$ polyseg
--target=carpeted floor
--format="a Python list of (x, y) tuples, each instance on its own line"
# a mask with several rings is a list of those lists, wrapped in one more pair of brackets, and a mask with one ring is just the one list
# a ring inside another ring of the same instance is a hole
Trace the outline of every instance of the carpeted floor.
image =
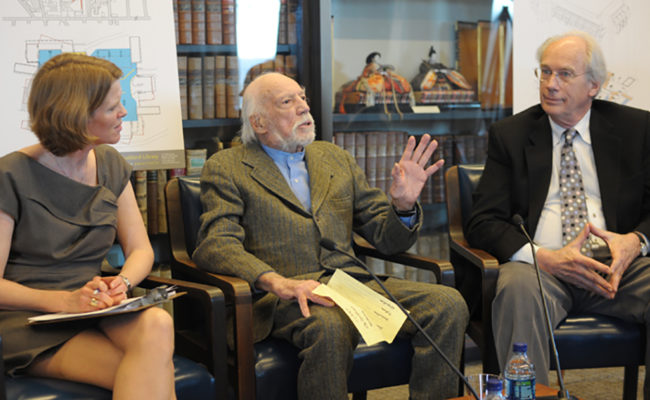
[[(619, 368), (588, 369), (578, 370), (566, 370), (564, 373), (564, 382), (571, 396), (575, 396), (583, 400), (612, 400), (621, 399), (623, 392), (622, 388), (623, 384), (623, 367)], [(368, 392), (368, 400), (408, 400), (408, 386), (399, 386), (397, 387), (387, 388)], [(476, 360), (468, 360), (466, 364), (466, 375), (476, 374), (482, 372), (480, 361)], [(639, 373), (639, 381), (637, 395), (637, 399), (642, 400), (642, 384), (645, 373), (645, 368), (640, 366)], [(559, 387), (557, 383), (550, 386)], [(554, 383), (555, 379), (551, 378)]]

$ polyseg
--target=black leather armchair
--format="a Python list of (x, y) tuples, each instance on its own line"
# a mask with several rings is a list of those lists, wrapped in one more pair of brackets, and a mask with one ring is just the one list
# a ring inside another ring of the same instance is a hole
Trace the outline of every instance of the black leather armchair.
[[(225, 330), (218, 322), (224, 319), (225, 310), (223, 293), (218, 288), (198, 283), (187, 282), (151, 276), (141, 283), (139, 287), (150, 289), (160, 285), (178, 285), (178, 290), (187, 293), (174, 300), (175, 348), (174, 362), (175, 368), (175, 385), (178, 400), (209, 399), (225, 399), (227, 386)], [(55, 379), (26, 376), (12, 377), (5, 375), (2, 362), (0, 365), (0, 400), (15, 400), (43, 399), (62, 400), (87, 399), (100, 400), (113, 398), (110, 391), (92, 385)], [(207, 352), (194, 343), (198, 343), (209, 348)], [(2, 341), (0, 337), (0, 360), (2, 353)]]
[[(174, 277), (201, 282), (217, 286), (225, 292), (227, 312), (232, 314), (234, 325), (235, 349), (229, 354), (230, 379), (238, 399), (275, 399), (290, 400), (296, 398), (296, 380), (299, 364), (298, 349), (286, 341), (270, 338), (254, 344), (252, 333), (252, 297), (248, 282), (235, 277), (209, 273), (199, 270), (190, 258), (195, 246), (202, 207), (199, 196), (200, 188), (198, 178), (185, 178), (171, 179), (166, 188), (168, 223), (172, 252), (172, 272)], [(397, 338), (392, 344), (382, 343), (370, 346), (361, 343), (355, 352), (353, 369), (348, 381), (348, 389), (356, 399), (365, 399), (367, 390), (409, 383), (411, 366), (412, 348), (410, 341)], [(356, 247), (357, 255), (385, 258), (395, 262), (432, 270), (440, 282), (453, 286), (453, 269), (447, 261), (437, 261), (405, 253), (387, 257), (382, 255), (365, 242), (359, 241)]]
[[(483, 170), (483, 165), (460, 165), (451, 167), (445, 174), (450, 241), (450, 258), (455, 270), (456, 286), (467, 302), (470, 310), (470, 324), (468, 328), (468, 334), (477, 344), (481, 352), (484, 372), (499, 373), (499, 369), (492, 331), (491, 304), (494, 297), (499, 265), (497, 260), (487, 252), (470, 247), (464, 236), (464, 228), (471, 212), (472, 202), (472, 194), (478, 183)], [(593, 314), (571, 314), (554, 329), (562, 369), (598, 368), (624, 366), (625, 370), (623, 399), (628, 400), (636, 399), (638, 372), (638, 365), (644, 364), (645, 340), (645, 331), (643, 325), (624, 321), (616, 318)], [(554, 361), (551, 368), (555, 368)]]

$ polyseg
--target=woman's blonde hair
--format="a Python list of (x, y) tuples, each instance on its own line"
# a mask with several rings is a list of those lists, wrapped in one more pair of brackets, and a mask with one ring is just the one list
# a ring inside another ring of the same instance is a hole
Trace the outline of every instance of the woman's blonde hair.
[(122, 71), (113, 63), (104, 59), (75, 53), (63, 53), (52, 58), (43, 64), (33, 78), (28, 101), (28, 108), (31, 129), (45, 148), (56, 156), (61, 156), (81, 149), (94, 140), (86, 128), (93, 112), (101, 105), (114, 82), (122, 76)]

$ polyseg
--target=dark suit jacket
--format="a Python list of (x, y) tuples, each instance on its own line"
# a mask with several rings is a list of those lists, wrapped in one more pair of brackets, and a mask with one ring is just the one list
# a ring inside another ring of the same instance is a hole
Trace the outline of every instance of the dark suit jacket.
[[(273, 161), (258, 144), (239, 146), (215, 153), (206, 163), (201, 178), (203, 212), (198, 242), (193, 258), (199, 267), (208, 271), (238, 276), (253, 285), (262, 272), (275, 271), (283, 276), (305, 279), (317, 279), (334, 268), (348, 267), (351, 272), (363, 273), (348, 257), (322, 248), (319, 244), (320, 238), (328, 238), (352, 255), (352, 231), (357, 232), (384, 253), (394, 253), (408, 249), (415, 242), (420, 222), (410, 230), (402, 223), (394, 212), (385, 194), (378, 189), (369, 187), (364, 174), (350, 154), (331, 143), (316, 141), (306, 147), (305, 159), (309, 174), (312, 208), (311, 212), (304, 209)], [(277, 297), (269, 294), (255, 301), (253, 310), (255, 319), (254, 336), (258, 341), (270, 334)]]
[[(488, 157), (482, 177), (473, 197), (473, 212), (466, 228), (466, 237), (471, 245), (489, 252), (503, 262), (507, 260), (528, 241), (511, 221), (513, 214), (521, 215), (530, 234), (534, 234), (546, 198), (551, 176), (552, 164), (552, 135), (548, 116), (538, 104), (513, 116), (497, 122), (490, 127), (489, 134)], [(607, 229), (619, 233), (628, 233), (637, 229), (650, 237), (650, 112), (595, 99), (592, 105), (590, 120), (590, 130), (604, 213)]]

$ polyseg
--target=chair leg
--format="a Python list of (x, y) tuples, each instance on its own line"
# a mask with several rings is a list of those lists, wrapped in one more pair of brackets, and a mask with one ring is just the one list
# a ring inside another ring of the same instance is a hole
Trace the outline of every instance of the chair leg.
[(623, 397), (623, 400), (637, 400), (638, 369), (638, 365), (628, 365), (630, 366), (625, 366), (624, 371)]
[[(459, 369), (462, 375), (465, 376), (465, 355), (466, 353), (465, 344), (462, 348), (461, 359)], [(458, 395), (459, 397), (463, 396), (465, 387), (463, 382), (459, 377), (458, 382)]]
[(352, 399), (355, 400), (367, 400), (367, 392), (365, 391), (361, 392), (354, 392), (353, 395)]

